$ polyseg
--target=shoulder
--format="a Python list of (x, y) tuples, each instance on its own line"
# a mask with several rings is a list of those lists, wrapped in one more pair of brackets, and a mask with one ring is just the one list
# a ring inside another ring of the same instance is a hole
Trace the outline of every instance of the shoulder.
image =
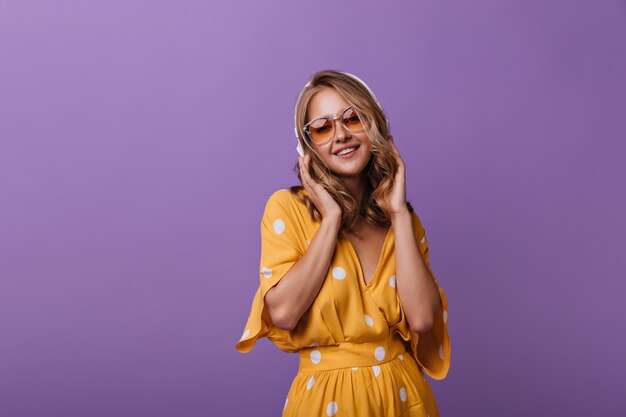
[[(288, 189), (279, 189), (271, 193), (267, 199), (265, 206), (265, 212), (283, 213), (287, 215), (294, 214), (301, 210), (301, 206), (305, 207), (303, 203), (299, 201), (295, 195)], [(299, 194), (303, 194), (302, 190)]]
[(289, 207), (293, 202), (294, 198), (291, 192), (287, 189), (278, 189), (270, 194), (266, 202), (266, 208), (278, 206), (285, 208)]
[(294, 195), (294, 194), (290, 189), (284, 188), (279, 189), (270, 194), (267, 200), (267, 204), (297, 205), (305, 205), (298, 199), (307, 195), (306, 189), (303, 186), (296, 191), (298, 196)]
[(280, 189), (271, 193), (267, 199), (261, 222), (261, 230), (274, 230), (281, 235), (285, 230), (287, 236), (301, 242), (301, 247), (306, 248), (302, 243), (311, 239), (314, 234), (314, 229), (315, 225), (310, 221), (308, 212), (305, 204), (299, 201), (297, 197), (288, 189)]

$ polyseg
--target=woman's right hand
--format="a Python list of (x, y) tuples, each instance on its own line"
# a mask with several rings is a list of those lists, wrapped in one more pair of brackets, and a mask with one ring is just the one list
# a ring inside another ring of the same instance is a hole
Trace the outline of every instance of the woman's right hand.
[(307, 191), (309, 197), (317, 209), (321, 214), (323, 218), (330, 218), (334, 217), (340, 221), (342, 212), (340, 207), (328, 191), (323, 186), (312, 179), (309, 172), (310, 155), (306, 153), (304, 157), (299, 157), (299, 163), (300, 175), (303, 185)]

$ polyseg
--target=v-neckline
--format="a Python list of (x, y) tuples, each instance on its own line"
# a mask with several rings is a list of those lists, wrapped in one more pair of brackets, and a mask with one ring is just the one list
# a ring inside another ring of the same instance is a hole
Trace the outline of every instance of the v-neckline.
[(365, 278), (361, 262), (357, 253), (347, 235), (345, 239), (348, 245), (356, 260), (356, 263), (360, 273), (361, 277), (359, 280), (366, 288), (369, 288), (375, 281), (380, 269), (382, 261), (383, 255), (384, 255), (388, 240), (391, 234), (392, 228), (393, 227), (389, 227), (382, 245), (376, 266), (376, 267), (368, 283), (365, 282)]

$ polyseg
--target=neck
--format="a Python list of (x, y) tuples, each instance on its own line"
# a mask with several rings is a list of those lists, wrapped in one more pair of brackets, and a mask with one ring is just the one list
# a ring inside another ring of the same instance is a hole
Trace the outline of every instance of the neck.
[(342, 179), (348, 190), (353, 197), (360, 203), (363, 199), (365, 191), (365, 180), (361, 177), (347, 177), (342, 178)]

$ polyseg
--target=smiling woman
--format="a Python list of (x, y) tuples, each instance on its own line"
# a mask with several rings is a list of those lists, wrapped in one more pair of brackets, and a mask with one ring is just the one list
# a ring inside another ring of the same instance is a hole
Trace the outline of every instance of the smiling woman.
[(296, 104), (296, 130), (303, 157), (299, 158), (298, 175), (302, 185), (275, 191), (267, 201), (261, 222), (261, 257), (259, 269), (260, 283), (242, 336), (235, 347), (241, 352), (250, 351), (258, 338), (266, 337), (284, 351), (299, 353), (301, 363), (285, 400), (283, 416), (310, 415), (437, 417), (440, 413), (425, 374), (439, 380), (446, 377), (450, 364), (450, 342), (447, 330), (447, 300), (430, 267), (428, 245), (421, 221), (405, 198), (405, 166), (388, 130), (389, 125), (374, 95), (361, 80), (350, 74), (330, 70), (316, 73), (302, 91)]

